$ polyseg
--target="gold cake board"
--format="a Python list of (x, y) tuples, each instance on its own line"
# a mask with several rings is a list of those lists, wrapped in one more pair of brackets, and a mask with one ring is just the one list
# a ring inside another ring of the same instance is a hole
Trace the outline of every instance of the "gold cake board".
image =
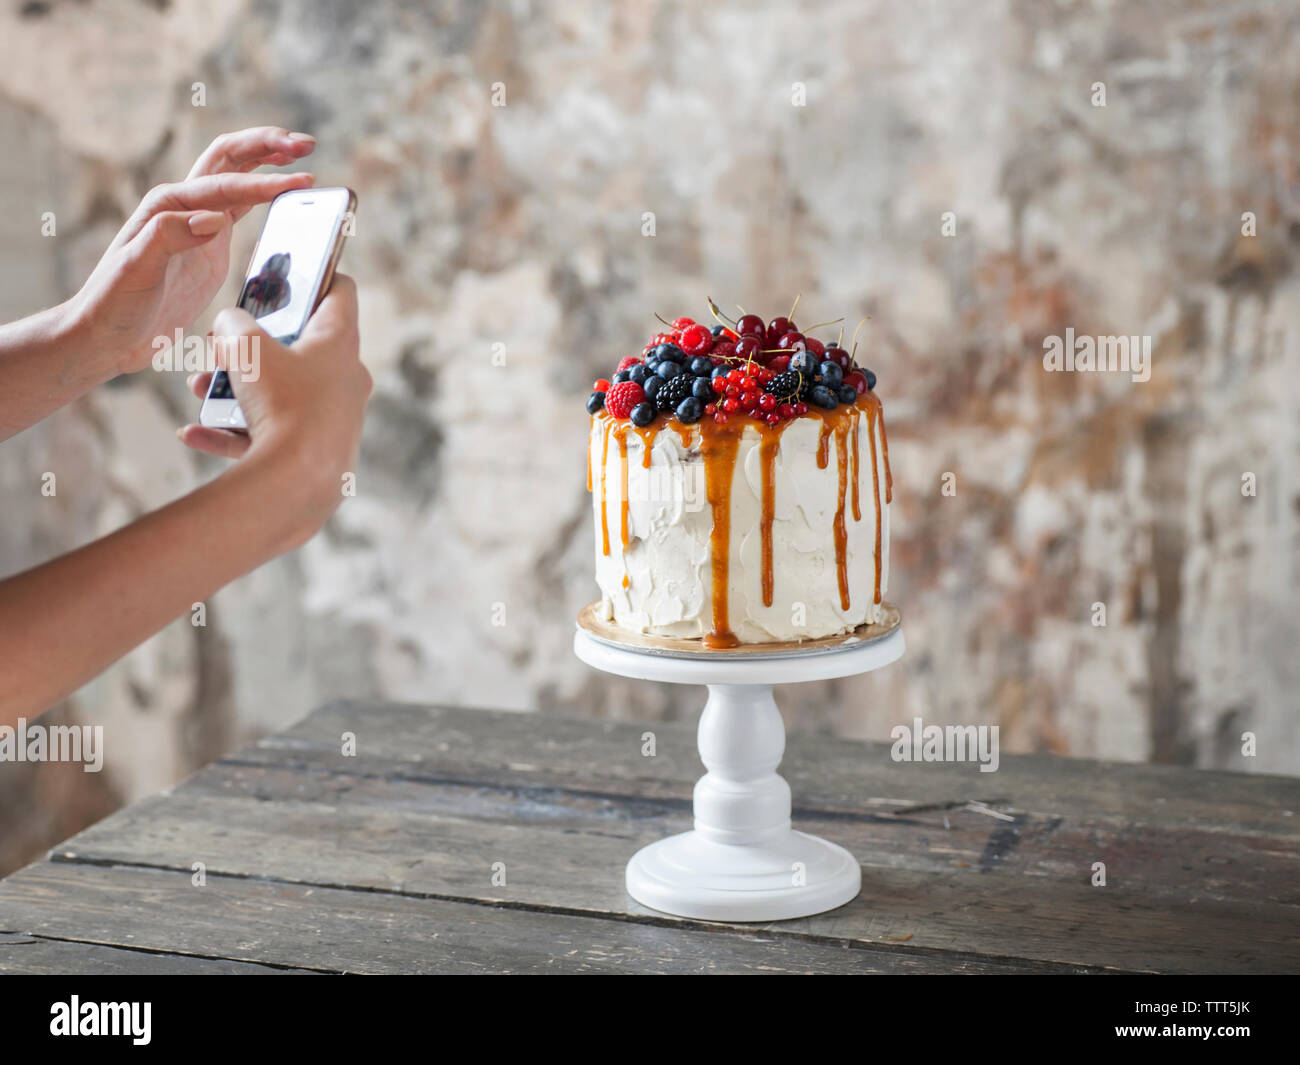
[(701, 640), (648, 635), (632, 632), (601, 616), (602, 602), (598, 600), (585, 606), (577, 616), (577, 626), (596, 639), (619, 648), (666, 656), (705, 659), (756, 657), (785, 657), (859, 647), (865, 643), (881, 639), (895, 632), (901, 626), (901, 615), (897, 607), (887, 601), (882, 603), (884, 622), (859, 627), (851, 632), (823, 638), (798, 641), (741, 644), (733, 648), (713, 649), (705, 647)]

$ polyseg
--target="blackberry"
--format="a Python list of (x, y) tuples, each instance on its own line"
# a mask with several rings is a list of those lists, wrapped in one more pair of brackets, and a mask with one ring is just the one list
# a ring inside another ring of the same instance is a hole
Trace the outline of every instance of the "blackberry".
[(655, 405), (659, 411), (667, 412), (675, 410), (682, 401), (691, 396), (694, 378), (687, 374), (680, 374), (669, 379), (658, 388), (654, 399)]
[(800, 374), (792, 369), (776, 375), (765, 387), (764, 391), (774, 396), (779, 400), (784, 401), (794, 396), (800, 391), (801, 379)]

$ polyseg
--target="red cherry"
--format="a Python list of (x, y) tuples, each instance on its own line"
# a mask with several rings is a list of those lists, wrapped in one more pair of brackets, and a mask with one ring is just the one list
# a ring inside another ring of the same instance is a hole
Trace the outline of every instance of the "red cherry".
[(727, 340), (720, 340), (715, 342), (709, 354), (715, 358), (715, 366), (722, 358), (733, 356), (736, 351), (736, 346), (734, 342)]
[(793, 349), (799, 343), (805, 340), (804, 335), (793, 330), (782, 335), (778, 340), (776, 346), (781, 349)]
[(679, 317), (673, 320), (672, 324), (675, 329), (684, 330), (688, 327), (696, 324), (692, 318), (688, 317)]
[(851, 362), (851, 358), (848, 352), (838, 348), (834, 357), (834, 361), (844, 370), (849, 369)]
[(826, 350), (824, 345), (821, 341), (814, 337), (804, 337), (805, 349), (816, 355), (820, 358), (824, 356)]
[(860, 395), (864, 394), (868, 390), (866, 376), (859, 371), (855, 371), (844, 377), (844, 383), (850, 385)]
[(760, 338), (764, 336), (765, 330), (764, 323), (758, 315), (752, 314), (745, 314), (738, 320), (737, 331), (742, 337), (746, 335), (753, 335)]
[(729, 328), (724, 328), (720, 336), (725, 338), (733, 342), (739, 339), (739, 334)]
[(776, 397), (765, 392), (760, 395), (758, 400), (760, 408), (764, 411), (771, 412), (775, 410), (777, 405)]
[(602, 378), (595, 381), (592, 387), (592, 392), (607, 392), (611, 386), (610, 381)]
[(775, 374), (784, 372), (788, 370), (792, 356), (786, 355), (778, 355), (773, 357), (768, 365), (768, 369)]
[(753, 358), (763, 348), (763, 341), (757, 337), (748, 334), (741, 337), (735, 346), (735, 356), (745, 359)]
[(765, 331), (765, 339), (769, 347), (774, 347), (781, 336), (793, 329), (793, 324), (787, 317), (778, 317), (771, 320)]

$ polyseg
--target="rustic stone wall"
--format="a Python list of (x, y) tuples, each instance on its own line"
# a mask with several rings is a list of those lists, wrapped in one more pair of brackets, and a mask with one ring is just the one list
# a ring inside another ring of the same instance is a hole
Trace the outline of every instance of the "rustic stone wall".
[[(0, 768), (0, 870), (251, 737), (283, 727), (323, 700), (347, 694), (649, 720), (693, 715), (698, 691), (617, 681), (578, 665), (569, 652), (572, 615), (595, 594), (583, 459), (586, 386), (653, 328), (652, 312), (703, 314), (705, 295), (778, 314), (801, 292), (801, 318), (871, 317), (862, 341), (885, 403), (896, 479), (892, 596), (906, 616), (909, 657), (878, 675), (784, 692), (790, 725), (882, 739), (898, 721), (1000, 723), (1004, 748), (1290, 773), (1300, 771), (1300, 607), (1300, 283), (1294, 266), (1300, 231), (1300, 16), (1293, 5), (1250, 2), (760, 3), (119, 2), (51, 0), (7, 5), (0, 14), (0, 314), (11, 319), (71, 294), (144, 189), (180, 175), (216, 132), (270, 121), (317, 134), (316, 174), (359, 191), (360, 220), (343, 265), (361, 284), (365, 359), (377, 378), (355, 497), (313, 543), (216, 595), (203, 630), (178, 621), (56, 711), (109, 729), (106, 773)], [(183, 451), (172, 432), (196, 407), (180, 380), (148, 372), (112, 384), (0, 448), (0, 570), (11, 573), (112, 529), (214, 475), (221, 465)], [(1042, 339), (1065, 330), (1152, 337), (1152, 378), (1043, 372)], [(58, 471), (58, 498), (39, 495), (42, 471)], [(237, 263), (255, 239), (258, 215), (243, 224)], [(40, 235), (41, 212), (56, 212), (57, 236)], [(1239, 753), (1246, 730), (1258, 734), (1258, 756)], [(1257, 495), (1242, 496), (1243, 473), (1256, 474)]]

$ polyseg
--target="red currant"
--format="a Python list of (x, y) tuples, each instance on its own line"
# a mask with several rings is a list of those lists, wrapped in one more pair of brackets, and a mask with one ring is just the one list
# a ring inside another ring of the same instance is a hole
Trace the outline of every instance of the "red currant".
[(728, 421), (728, 417), (726, 413), (720, 411), (714, 415), (715, 424), (721, 425), (726, 423)]
[(746, 335), (753, 335), (761, 339), (764, 335), (765, 329), (762, 319), (758, 315), (752, 314), (745, 314), (738, 320), (737, 331), (742, 338)]
[(592, 387), (592, 392), (607, 392), (611, 386), (610, 381), (602, 378), (595, 381)]
[(729, 396), (721, 401), (722, 410), (727, 413), (733, 413), (740, 408), (740, 401), (734, 396)]
[(768, 413), (764, 419), (769, 426), (776, 426), (781, 420), (780, 416), (775, 413)]
[(803, 402), (798, 402), (794, 405), (796, 416), (802, 416), (806, 414), (808, 410), (807, 404)]
[(717, 414), (717, 403), (710, 403), (705, 406), (705, 413), (711, 416)]
[(788, 402), (784, 402), (779, 404), (776, 410), (779, 416), (784, 419), (795, 417), (795, 405)]
[(739, 404), (742, 410), (750, 411), (758, 404), (755, 392), (751, 391), (745, 391), (739, 398)]
[(741, 389), (747, 392), (756, 390), (759, 384), (753, 376), (745, 376), (741, 382)]
[(745, 375), (740, 369), (732, 369), (727, 375), (727, 382), (731, 385), (739, 386), (744, 379)]
[(759, 397), (759, 405), (762, 410), (767, 412), (771, 412), (775, 410), (777, 405), (776, 397), (768, 393), (764, 392)]

